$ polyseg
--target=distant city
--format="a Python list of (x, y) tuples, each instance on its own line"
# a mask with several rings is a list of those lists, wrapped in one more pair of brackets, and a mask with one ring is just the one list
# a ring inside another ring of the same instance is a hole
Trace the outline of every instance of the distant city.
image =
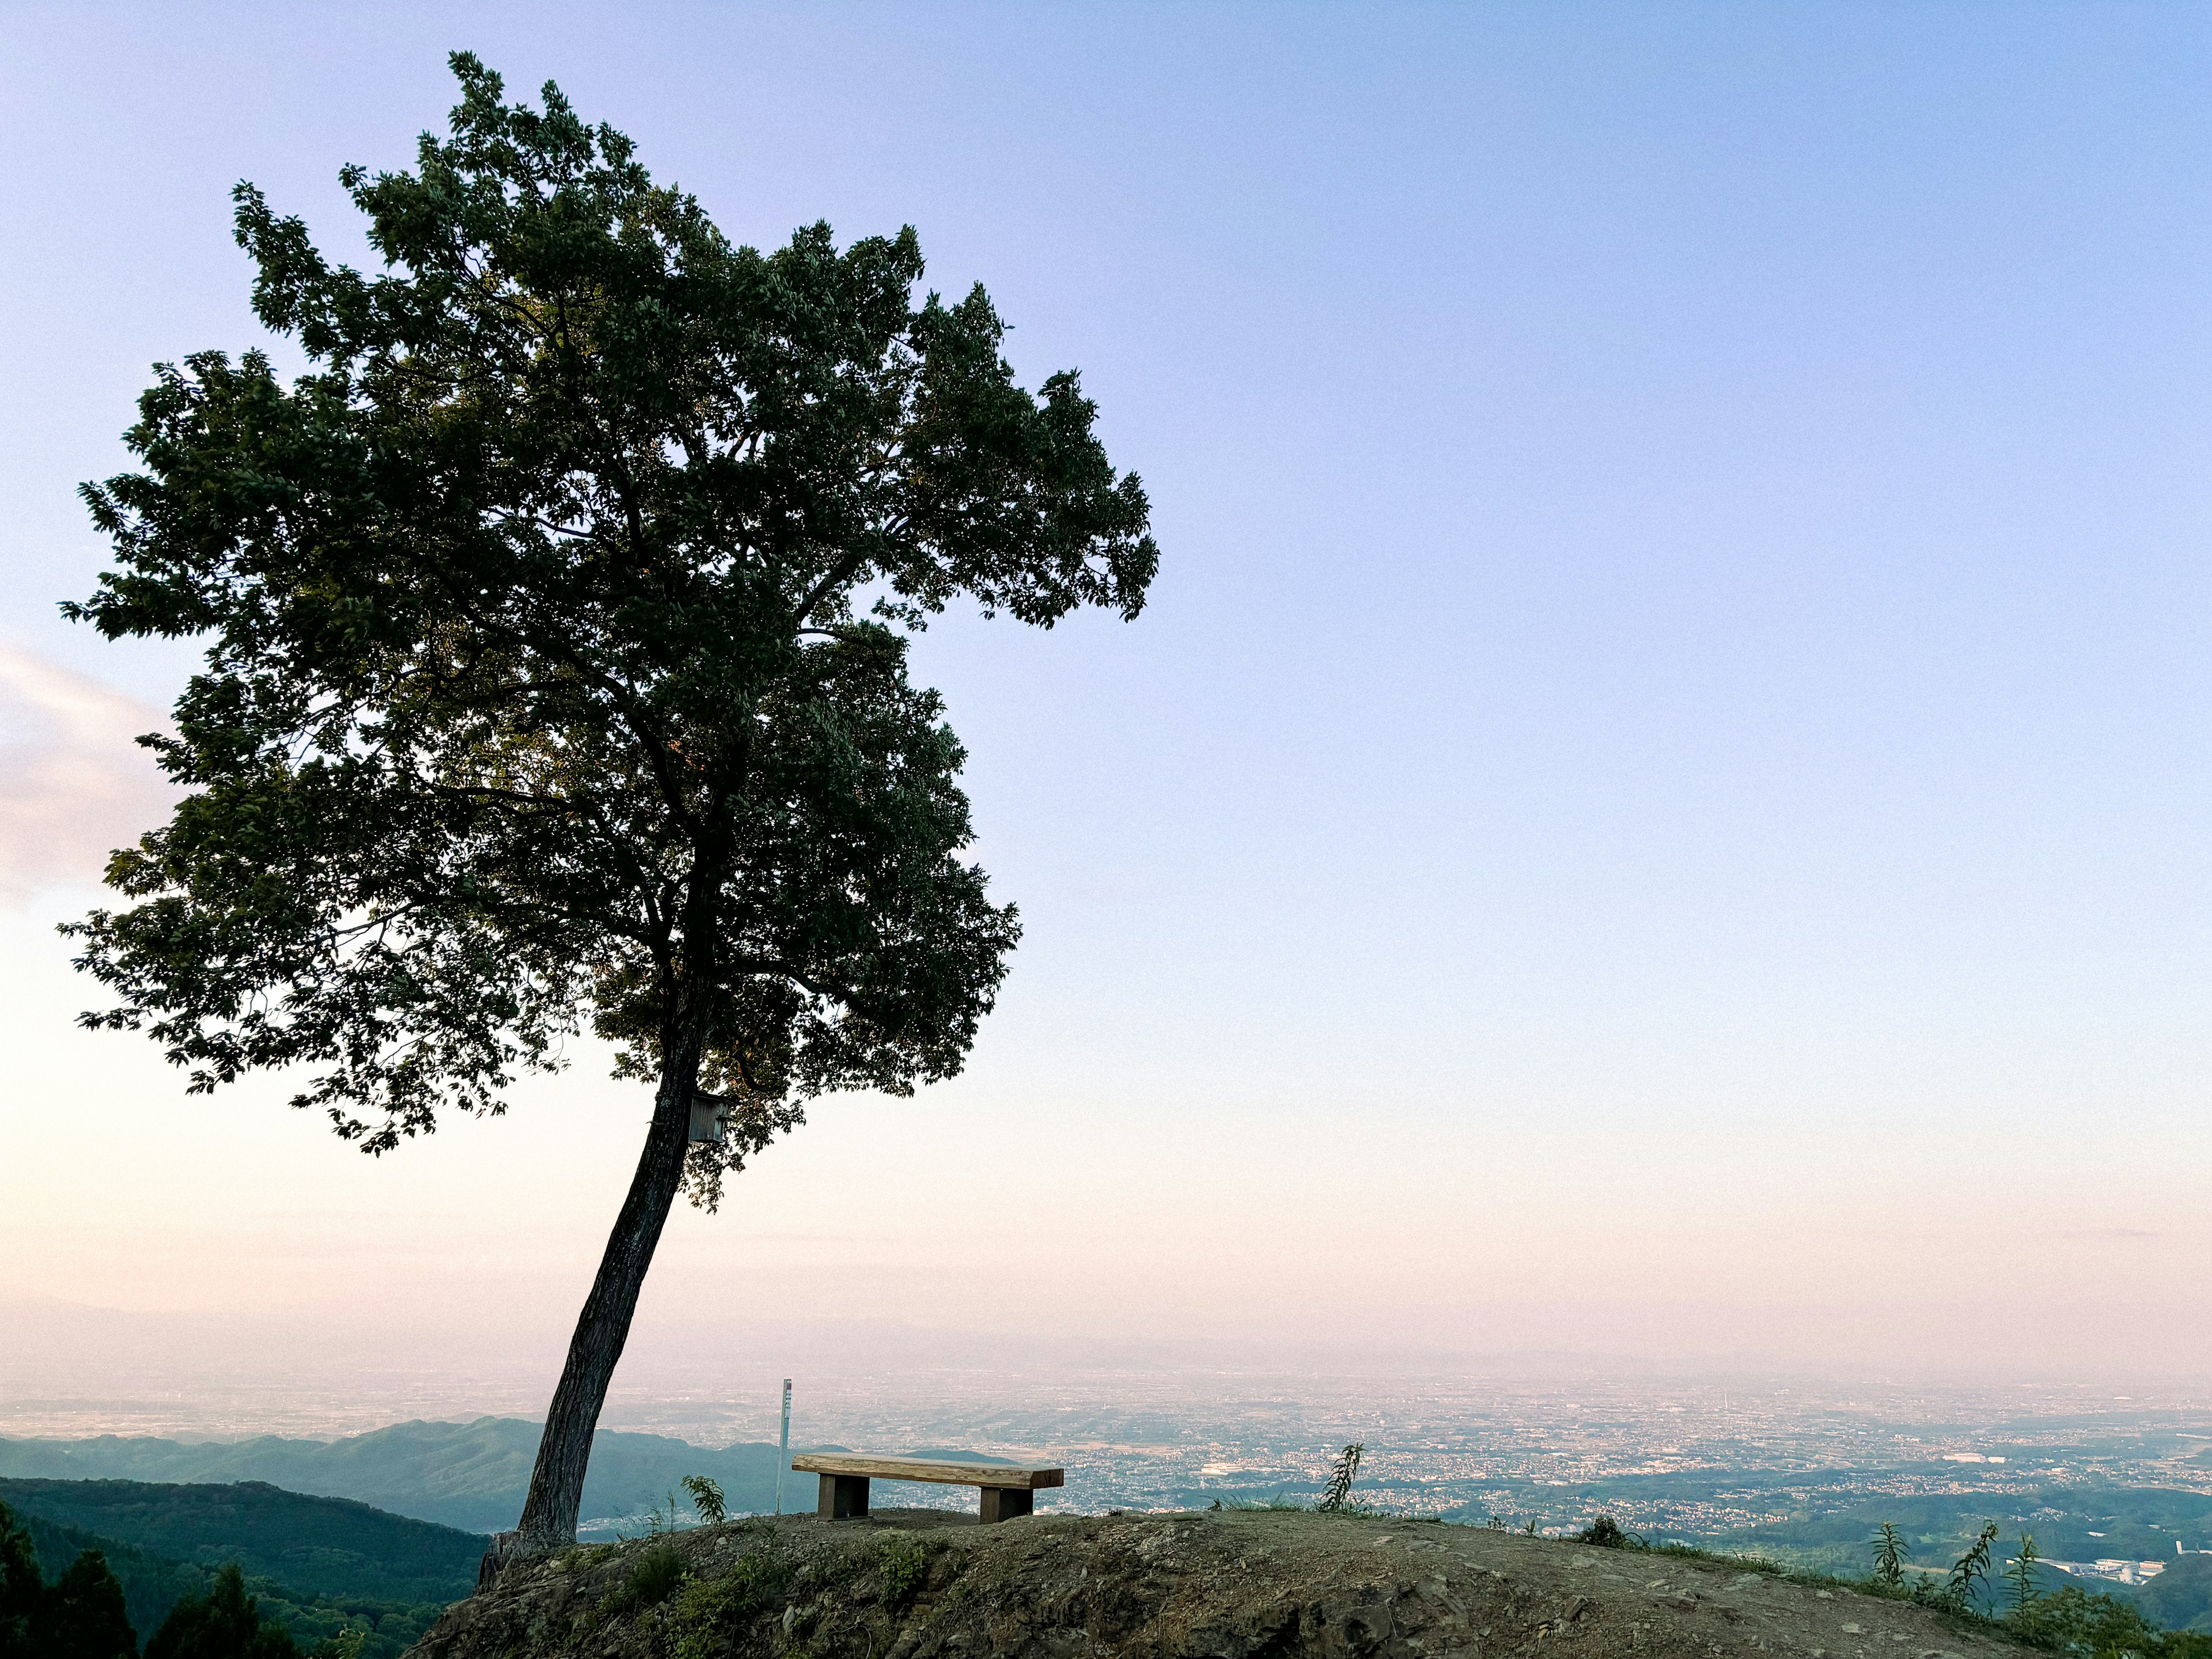
[[(1049, 1450), (1068, 1462), (1067, 1507), (1156, 1507), (1210, 1491), (1244, 1495), (1318, 1486), (1342, 1443), (1365, 1442), (1361, 1484), (1376, 1506), (1407, 1513), (1439, 1513), (1493, 1503), (1521, 1519), (1547, 1494), (1674, 1485), (1668, 1476), (1746, 1476), (1745, 1489), (1699, 1499), (1619, 1497), (1640, 1524), (1700, 1533), (1724, 1532), (1778, 1518), (1778, 1498), (2016, 1493), (2050, 1484), (2154, 1486), (2212, 1493), (2212, 1401), (2056, 1386), (1961, 1389), (1580, 1382), (1542, 1388), (1491, 1380), (1126, 1373), (983, 1381), (951, 1376), (912, 1380), (899, 1395), (851, 1385), (802, 1390), (800, 1418), (814, 1437), (873, 1444), (962, 1442), (983, 1449)], [(681, 1407), (665, 1407), (632, 1426), (696, 1436), (708, 1423), (684, 1424)]]
[[(2212, 1395), (2058, 1385), (1936, 1389), (1880, 1382), (1841, 1385), (1794, 1379), (1650, 1382), (1606, 1378), (1540, 1383), (1494, 1376), (1298, 1375), (1282, 1370), (917, 1366), (796, 1376), (793, 1443), (885, 1450), (957, 1448), (998, 1455), (1046, 1454), (1067, 1467), (1067, 1485), (1039, 1508), (1093, 1511), (1310, 1500), (1345, 1443), (1364, 1443), (1357, 1495), (1376, 1510), (1563, 1534), (1602, 1511), (1650, 1538), (1717, 1540), (1838, 1568), (1857, 1563), (1874, 1519), (1917, 1520), (1928, 1565), (1976, 1516), (2035, 1534), (2045, 1562), (2081, 1577), (2142, 1584), (2181, 1558), (2211, 1548)], [(108, 1432), (218, 1440), (256, 1433), (331, 1438), (407, 1418), (535, 1417), (537, 1388), (520, 1378), (490, 1391), (420, 1376), (349, 1374), (317, 1387), (213, 1387), (119, 1399), (0, 1389), (0, 1436), (72, 1437)], [(741, 1387), (662, 1374), (613, 1394), (602, 1426), (670, 1437), (702, 1448), (774, 1441), (777, 1384), (764, 1376)], [(927, 1507), (971, 1501), (958, 1489), (911, 1487), (878, 1499)]]

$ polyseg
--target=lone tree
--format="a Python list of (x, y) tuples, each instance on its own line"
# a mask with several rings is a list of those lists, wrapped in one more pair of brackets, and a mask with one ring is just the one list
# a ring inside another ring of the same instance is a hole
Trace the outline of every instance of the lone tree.
[(311, 370), (286, 386), (263, 355), (203, 354), (159, 369), (127, 440), (143, 467), (83, 492), (117, 558), (91, 599), (64, 608), (107, 635), (204, 637), (206, 663), (175, 705), (175, 736), (143, 738), (185, 793), (170, 823), (113, 857), (106, 878), (135, 904), (79, 923), (80, 963), (117, 994), (87, 1025), (146, 1030), (204, 1093), (260, 1067), (307, 1068), (296, 1098), (373, 1154), (433, 1129), (441, 1110), (497, 1115), (517, 1074), (559, 1066), (563, 1037), (588, 1025), (654, 1093), (650, 1128), (556, 1388), (514, 1548), (573, 1540), (592, 1431), (676, 1193), (714, 1208), (726, 1178), (826, 1091), (908, 1092), (960, 1069), (1019, 933), (1013, 908), (988, 900), (939, 697), (907, 678), (907, 635), (957, 597), (1043, 627), (1084, 605), (1136, 616), (1158, 560), (1139, 481), (1111, 467), (1073, 373), (1025, 392), (1000, 354), (1004, 326), (980, 288), (954, 304), (916, 295), (924, 267), (912, 229), (839, 248), (819, 223), (768, 255), (726, 241), (690, 195), (653, 183), (623, 134), (582, 122), (550, 83), (540, 110), (503, 103), (500, 77), (462, 53), (450, 138), (422, 137), (416, 172), (342, 174), (386, 269), (373, 276), (330, 263), (250, 185), (237, 189), (236, 235), (256, 264), (255, 313), (303, 349)]

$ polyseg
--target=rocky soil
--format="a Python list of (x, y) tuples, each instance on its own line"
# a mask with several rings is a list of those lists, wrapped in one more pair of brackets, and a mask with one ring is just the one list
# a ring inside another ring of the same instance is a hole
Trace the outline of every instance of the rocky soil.
[(1748, 1654), (1826, 1659), (2021, 1659), (2017, 1645), (1911, 1605), (1694, 1559), (1425, 1522), (1275, 1511), (1213, 1511), (1172, 1516), (1038, 1516), (986, 1527), (939, 1511), (881, 1510), (866, 1519), (827, 1523), (811, 1516), (737, 1522), (652, 1540), (581, 1549), (512, 1569), (494, 1589), (452, 1607), (410, 1659), (532, 1659), (555, 1655), (633, 1659), (1086, 1659), (1088, 1656), (1182, 1656), (1214, 1659), (1466, 1655), (1471, 1659), (1712, 1659)]

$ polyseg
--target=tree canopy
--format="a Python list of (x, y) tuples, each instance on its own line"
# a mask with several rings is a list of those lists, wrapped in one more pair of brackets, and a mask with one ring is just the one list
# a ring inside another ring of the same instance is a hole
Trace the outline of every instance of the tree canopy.
[(137, 1637), (127, 1613), (124, 1590), (99, 1548), (83, 1549), (51, 1586), (45, 1582), (32, 1538), (6, 1504), (0, 1502), (0, 1659), (137, 1659)]
[(298, 1659), (298, 1647), (286, 1629), (261, 1618), (258, 1599), (247, 1594), (239, 1565), (233, 1562), (220, 1567), (205, 1595), (181, 1600), (146, 1645), (144, 1659)]
[(297, 342), (309, 369), (285, 384), (265, 354), (204, 353), (159, 370), (127, 440), (143, 467), (85, 490), (117, 562), (74, 614), (106, 634), (194, 637), (207, 653), (154, 749), (184, 793), (172, 820), (112, 860), (108, 881), (137, 903), (80, 923), (81, 964), (118, 995), (89, 1024), (147, 1030), (204, 1091), (264, 1067), (305, 1073), (297, 1099), (374, 1153), (434, 1128), (441, 1111), (499, 1112), (517, 1073), (561, 1065), (565, 1038), (588, 1027), (656, 1094), (644, 1148), (556, 1387), (519, 1534), (535, 1550), (573, 1536), (592, 1430), (674, 1194), (714, 1205), (724, 1178), (828, 1090), (908, 1091), (960, 1068), (1002, 980), (1019, 927), (971, 861), (962, 753), (935, 693), (908, 678), (908, 637), (957, 599), (1043, 627), (1086, 605), (1136, 616), (1158, 562), (1140, 483), (1111, 466), (1073, 373), (1024, 390), (1000, 352), (1006, 328), (980, 287), (953, 303), (927, 291), (912, 228), (839, 246), (819, 223), (769, 254), (730, 243), (690, 195), (653, 182), (623, 134), (582, 121), (550, 83), (538, 109), (504, 103), (499, 77), (463, 53), (449, 137), (424, 136), (414, 172), (343, 173), (385, 268), (371, 276), (326, 260), (303, 226), (240, 185), (235, 221), (261, 321)]
[(769, 254), (730, 244), (690, 195), (653, 183), (622, 134), (583, 122), (550, 84), (539, 110), (503, 104), (499, 77), (463, 53), (451, 137), (423, 137), (415, 172), (343, 174), (386, 270), (370, 276), (329, 262), (250, 185), (237, 191), (237, 237), (255, 263), (254, 309), (313, 365), (287, 386), (265, 356), (204, 353), (160, 370), (128, 439), (144, 468), (84, 491), (118, 562), (76, 614), (106, 633), (204, 638), (208, 654), (155, 750), (187, 793), (171, 823), (113, 859), (109, 880), (138, 904), (82, 923), (82, 963), (119, 996), (90, 1024), (148, 1030), (205, 1091), (260, 1067), (310, 1067), (300, 1097), (374, 1152), (434, 1127), (440, 1110), (497, 1111), (517, 1071), (559, 1064), (562, 1037), (586, 1023), (618, 1046), (624, 1072), (658, 1078), (675, 1048), (696, 1050), (699, 1088), (726, 1103), (729, 1138), (691, 1154), (697, 1196), (825, 1089), (905, 1091), (957, 1070), (993, 1000), (1018, 925), (960, 853), (971, 836), (958, 746), (934, 693), (908, 682), (905, 634), (958, 596), (1038, 625), (1088, 604), (1135, 616), (1158, 561), (1140, 483), (1110, 466), (1074, 374), (1024, 392), (1000, 354), (1004, 326), (980, 287), (954, 303), (918, 291), (924, 264), (912, 229), (839, 246), (818, 223)]

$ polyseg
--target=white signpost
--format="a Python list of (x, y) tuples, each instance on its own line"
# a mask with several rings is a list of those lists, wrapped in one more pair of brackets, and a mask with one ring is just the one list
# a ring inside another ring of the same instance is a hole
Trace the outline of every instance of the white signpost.
[(788, 1446), (792, 1390), (792, 1381), (787, 1377), (782, 1382), (781, 1420), (776, 1473), (775, 1498), (775, 1513), (779, 1517), (781, 1513), (781, 1501), (784, 1476), (788, 1462)]

